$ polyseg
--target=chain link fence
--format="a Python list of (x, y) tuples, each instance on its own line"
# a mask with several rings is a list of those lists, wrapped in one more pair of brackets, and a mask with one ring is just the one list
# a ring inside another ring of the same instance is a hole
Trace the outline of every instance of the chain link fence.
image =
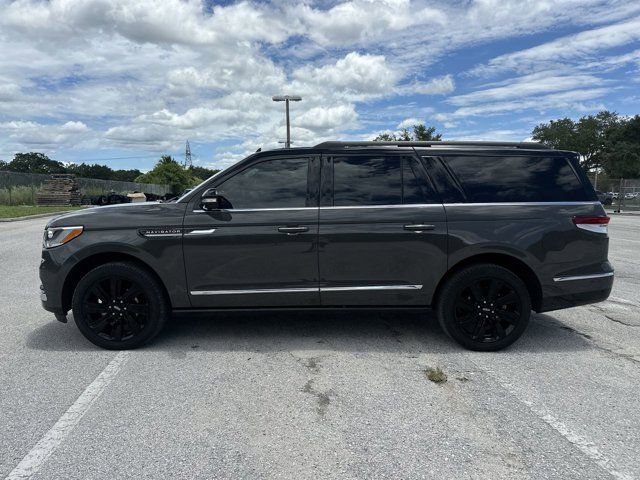
[[(0, 171), (0, 205), (35, 205), (36, 193), (50, 176), (46, 174), (38, 174)], [(123, 195), (135, 191), (154, 194), (160, 196), (171, 193), (170, 185), (164, 185), (129, 182), (84, 178), (76, 177), (83, 196), (96, 196), (114, 193)]]
[(619, 178), (615, 179), (607, 178), (597, 178), (590, 176), (590, 179), (596, 189), (605, 196), (604, 205), (610, 207), (617, 211), (640, 211), (640, 179), (629, 179)]

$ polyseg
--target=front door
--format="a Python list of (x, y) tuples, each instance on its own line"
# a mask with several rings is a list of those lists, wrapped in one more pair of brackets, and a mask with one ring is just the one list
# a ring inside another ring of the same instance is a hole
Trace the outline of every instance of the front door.
[(207, 308), (226, 307), (313, 306), (319, 304), (317, 243), (318, 221), (318, 195), (319, 159), (312, 156), (259, 158), (239, 171), (213, 181), (206, 188), (214, 188), (228, 201), (227, 208), (209, 212), (201, 210), (199, 196), (190, 202), (185, 216), (183, 241), (186, 273), (192, 306)]
[(444, 208), (430, 182), (421, 162), (413, 156), (382, 151), (382, 153), (340, 154), (323, 157), (319, 235), (320, 282), (321, 302), (325, 306), (358, 305), (430, 305), (434, 288), (447, 269), (447, 230)]

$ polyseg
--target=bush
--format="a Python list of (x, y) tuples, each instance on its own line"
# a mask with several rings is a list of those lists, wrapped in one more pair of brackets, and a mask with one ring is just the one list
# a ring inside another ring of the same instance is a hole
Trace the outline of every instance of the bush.
[(37, 189), (35, 186), (15, 186), (17, 187), (4, 188), (0, 189), (0, 205), (35, 205), (35, 196)]

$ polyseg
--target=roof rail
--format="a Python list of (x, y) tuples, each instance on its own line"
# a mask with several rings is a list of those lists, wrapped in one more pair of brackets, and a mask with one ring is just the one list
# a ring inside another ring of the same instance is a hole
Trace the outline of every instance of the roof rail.
[(316, 145), (314, 148), (340, 148), (385, 146), (408, 147), (480, 147), (489, 148), (493, 147), (504, 148), (535, 149), (549, 149), (551, 148), (537, 142), (501, 142), (479, 141), (327, 141)]

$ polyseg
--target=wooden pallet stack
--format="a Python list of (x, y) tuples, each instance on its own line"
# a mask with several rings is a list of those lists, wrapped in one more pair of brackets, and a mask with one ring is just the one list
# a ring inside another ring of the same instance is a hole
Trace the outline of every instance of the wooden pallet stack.
[(73, 174), (53, 174), (36, 194), (36, 204), (40, 206), (56, 206), (81, 205), (81, 194), (77, 180)]

